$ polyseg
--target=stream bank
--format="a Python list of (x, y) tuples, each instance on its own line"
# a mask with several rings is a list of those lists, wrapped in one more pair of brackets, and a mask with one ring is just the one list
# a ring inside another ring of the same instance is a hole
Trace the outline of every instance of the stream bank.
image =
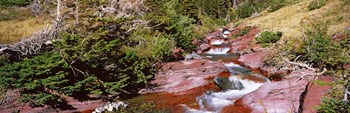
[[(171, 112), (178, 113), (188, 112), (191, 113), (224, 113), (239, 112), (243, 113), (280, 112), (302, 112), (305, 105), (303, 102), (309, 98), (310, 93), (307, 93), (310, 84), (315, 84), (308, 79), (299, 79), (301, 73), (290, 73), (293, 77), (282, 79), (278, 79), (271, 81), (266, 78), (278, 74), (286, 74), (286, 72), (273, 72), (274, 68), (264, 66), (262, 60), (268, 54), (267, 50), (254, 43), (254, 40), (260, 31), (257, 27), (249, 27), (251, 30), (246, 34), (237, 38), (231, 38), (237, 35), (244, 26), (239, 26), (235, 28), (227, 28), (219, 29), (205, 36), (203, 41), (197, 41), (197, 53), (203, 58), (197, 59), (166, 63), (160, 69), (151, 83), (158, 85), (152, 88), (146, 89), (142, 92), (142, 96), (148, 101), (154, 101), (158, 109), (165, 109)], [(330, 88), (325, 88), (321, 92), (325, 92)], [(323, 95), (319, 95), (317, 98), (321, 99)], [(316, 103), (311, 106), (316, 106)]]

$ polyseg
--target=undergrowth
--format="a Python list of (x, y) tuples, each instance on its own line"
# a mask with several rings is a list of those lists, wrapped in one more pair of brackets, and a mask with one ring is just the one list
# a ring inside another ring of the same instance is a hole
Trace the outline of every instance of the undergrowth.
[(282, 32), (275, 32), (265, 31), (261, 33), (256, 39), (257, 43), (259, 43), (263, 45), (263, 47), (265, 47), (269, 44), (271, 43), (275, 43), (280, 40), (281, 36), (282, 36)]
[(326, 0), (314, 0), (309, 4), (308, 8), (309, 10), (313, 10), (318, 9), (325, 5), (326, 5)]

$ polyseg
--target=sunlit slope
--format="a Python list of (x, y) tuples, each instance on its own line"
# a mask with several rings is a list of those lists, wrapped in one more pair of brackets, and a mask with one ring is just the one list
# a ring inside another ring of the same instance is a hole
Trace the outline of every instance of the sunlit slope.
[(46, 26), (46, 25), (43, 21), (39, 22), (38, 21), (37, 19), (33, 18), (28, 18), (24, 20), (14, 20), (4, 21), (0, 21), (0, 44), (4, 44), (5, 43), (9, 44), (18, 42), (20, 40), (25, 37), (29, 36), (39, 30), (40, 30)]
[(313, 24), (321, 22), (326, 22), (328, 21), (327, 25), (329, 25), (329, 33), (333, 34), (344, 30), (345, 27), (350, 26), (350, 4), (344, 4), (344, 1), (340, 0), (328, 0), (325, 6), (321, 7), (320, 9), (316, 9), (309, 12), (308, 6), (312, 0), (304, 0), (296, 4), (284, 7), (274, 12), (268, 13), (266, 11), (262, 13), (259, 17), (245, 19), (241, 21), (244, 25), (257, 26), (264, 30), (283, 31), (283, 37), (302, 37), (303, 33), (307, 27)]

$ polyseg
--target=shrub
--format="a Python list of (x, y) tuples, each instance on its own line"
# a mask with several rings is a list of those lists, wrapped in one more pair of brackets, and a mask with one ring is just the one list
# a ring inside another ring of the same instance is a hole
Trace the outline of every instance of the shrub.
[(273, 32), (266, 31), (262, 33), (261, 34), (260, 36), (256, 38), (256, 41), (259, 43), (276, 43), (279, 39), (280, 41), (281, 35), (282, 37), (282, 32), (277, 32), (275, 33)]
[(246, 4), (241, 6), (237, 9), (238, 17), (242, 18), (246, 18), (251, 16), (253, 13), (258, 12), (256, 9), (256, 8), (253, 3), (250, 2)]
[[(51, 53), (45, 53), (41, 55), (31, 58), (24, 59), (21, 61), (6, 65), (0, 67), (0, 85), (6, 88), (14, 88), (19, 89), (23, 92), (21, 100), (24, 102), (29, 102), (35, 106), (39, 106), (51, 103), (51, 105), (56, 106), (52, 104), (58, 104), (50, 102), (57, 102), (57, 95), (55, 95), (48, 93), (50, 89), (51, 90), (60, 91), (61, 86), (66, 86), (68, 74), (64, 71), (68, 71), (68, 67), (61, 58), (58, 53), (54, 53), (50, 52)], [(44, 89), (47, 87), (49, 90), (47, 90)]]
[(327, 26), (321, 25), (316, 25), (316, 26), (312, 28), (307, 30), (305, 34), (306, 34), (307, 38), (304, 42), (303, 44), (303, 48), (305, 56), (308, 60), (312, 62), (314, 66), (318, 67), (322, 67), (337, 68), (337, 66), (341, 66), (349, 61), (347, 61), (347, 57), (345, 54), (341, 54), (349, 50), (349, 48), (346, 44), (350, 42), (346, 39), (345, 39), (339, 42), (333, 41), (329, 35), (327, 34), (328, 28), (327, 30)]
[(178, 1), (174, 0), (172, 0), (164, 5), (167, 7), (166, 13), (170, 20), (167, 22), (169, 22), (169, 26), (168, 29), (173, 32), (168, 36), (176, 42), (176, 46), (188, 51), (192, 50), (195, 47), (191, 43), (195, 35), (194, 36), (193, 29), (193, 25), (194, 19), (190, 18), (187, 16), (179, 15), (176, 11), (176, 6), (180, 5)]
[(308, 5), (308, 9), (311, 10), (318, 9), (325, 5), (326, 4), (326, 0), (314, 0)]
[(273, 12), (285, 6), (284, 2), (278, 2), (270, 6), (269, 10), (267, 11), (272, 12)]
[(140, 112), (145, 113), (169, 113), (168, 111), (162, 110), (156, 110), (156, 106), (155, 106), (154, 102), (148, 101), (144, 101), (146, 100), (141, 97), (136, 97), (138, 98), (134, 98), (132, 99), (126, 100), (126, 104), (129, 105), (125, 108), (123, 108), (117, 111), (119, 113), (142, 113)]
[(316, 108), (317, 112), (322, 113), (349, 113), (350, 111), (350, 103), (346, 103), (346, 102), (340, 99), (332, 98), (323, 98), (322, 101), (321, 105)]
[[(91, 19), (89, 23), (81, 26), (91, 26), (79, 28), (79, 32), (73, 29), (67, 30), (70, 31), (62, 34), (62, 39), (54, 43), (55, 47), (53, 51), (44, 53), (30, 58), (26, 58), (21, 61), (6, 65), (0, 67), (0, 85), (8, 88), (21, 89), (21, 101), (30, 103), (34, 106), (50, 105), (52, 107), (56, 107), (61, 105), (66, 102), (57, 94), (63, 94), (74, 97), (79, 100), (89, 99), (88, 95), (94, 95), (101, 98), (110, 95), (111, 97), (118, 96), (122, 97), (128, 94), (133, 94), (137, 92), (139, 88), (144, 86), (152, 76), (152, 64), (163, 60), (164, 56), (169, 55), (173, 43), (169, 38), (165, 37), (160, 33), (152, 32), (152, 35), (145, 32), (133, 33), (127, 34), (125, 29), (129, 29), (129, 25), (132, 19), (122, 18), (117, 19), (105, 18), (100, 18), (96, 19)], [(142, 35), (137, 36), (135, 35), (145, 33), (141, 39), (132, 39), (130, 38), (142, 36)], [(142, 50), (149, 50), (150, 53), (144, 52)]]
[(241, 30), (240, 31), (237, 35), (237, 37), (240, 37), (245, 35), (251, 31), (251, 28), (250, 27), (246, 27)]
[(270, 9), (268, 11), (272, 12), (275, 11), (288, 4), (292, 4), (298, 2), (298, 0), (267, 0), (263, 1), (255, 0), (250, 0), (238, 7), (237, 11), (239, 19), (240, 18), (244, 18), (249, 17), (253, 14), (255, 13), (259, 13), (264, 10), (268, 8)]
[(28, 5), (33, 1), (31, 0), (0, 0), (0, 5), (7, 6), (24, 6)]

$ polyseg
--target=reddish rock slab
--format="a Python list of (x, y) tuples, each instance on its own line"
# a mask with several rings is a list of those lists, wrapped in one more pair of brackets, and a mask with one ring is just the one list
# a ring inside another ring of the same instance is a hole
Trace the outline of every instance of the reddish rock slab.
[(96, 108), (104, 105), (105, 103), (104, 101), (100, 100), (99, 100), (79, 101), (72, 98), (73, 97), (61, 96), (68, 102), (66, 103), (72, 107), (73, 108), (68, 109), (64, 108), (65, 109), (58, 109), (60, 108), (54, 109), (48, 107), (50, 106), (38, 107), (32, 107), (27, 103), (21, 103), (19, 102), (20, 94), (19, 90), (9, 90), (6, 94), (10, 97), (8, 101), (5, 105), (0, 107), (0, 113), (9, 113), (18, 111), (21, 113), (65, 113), (80, 112), (85, 113), (89, 112), (90, 113)]
[(191, 108), (195, 109), (199, 109), (199, 106), (197, 102), (196, 101), (196, 97), (197, 97), (208, 91), (216, 91), (221, 90), (212, 82), (211, 82), (207, 85), (195, 88), (179, 93), (176, 94), (172, 93), (160, 93), (146, 94), (141, 96), (141, 98), (143, 98), (147, 101), (152, 101), (155, 103), (156, 107), (156, 109), (163, 110), (165, 110), (172, 113), (183, 113), (185, 112), (185, 108), (181, 105), (185, 105)]
[[(322, 86), (318, 84), (314, 83), (309, 83), (307, 93), (304, 99), (303, 108), (302, 113), (316, 113), (315, 107), (320, 105), (322, 100), (322, 97), (327, 94), (327, 93), (331, 88), (331, 86), (327, 85)], [(324, 82), (329, 83), (333, 81), (334, 81), (334, 77), (328, 76), (320, 76), (317, 80)]]
[(207, 43), (209, 43), (212, 38), (216, 38), (221, 37), (221, 32), (223, 32), (219, 29), (211, 33), (205, 35), (204, 37), (204, 41)]
[(253, 47), (256, 49), (257, 49), (257, 48), (253, 46), (252, 47), (248, 48), (251, 44), (254, 39), (255, 39), (256, 35), (257, 34), (261, 31), (260, 30), (256, 28), (253, 28), (253, 29), (243, 36), (229, 41), (230, 43), (231, 41), (231, 49), (230, 53), (241, 53), (242, 51), (243, 50), (247, 48), (250, 50)]
[(209, 50), (211, 48), (209, 44), (201, 44), (199, 47), (200, 51), (203, 52)]
[(183, 60), (184, 58), (182, 54), (183, 54), (184, 50), (180, 48), (176, 48), (176, 47), (172, 49), (172, 55), (175, 59), (179, 60)]
[(239, 60), (237, 61), (241, 62), (241, 63), (249, 68), (254, 69), (258, 69), (262, 67), (263, 67), (263, 59), (266, 55), (266, 52), (262, 51), (257, 52), (248, 54), (247, 54), (240, 56)]
[(296, 79), (287, 79), (282, 81), (266, 84), (262, 86), (257, 90), (242, 97), (241, 99), (236, 102), (234, 106), (230, 106), (223, 109), (226, 111), (236, 111), (234, 110), (240, 111), (243, 113), (285, 113), (298, 112), (300, 105), (300, 100), (306, 90), (308, 82), (309, 81), (303, 80), (296, 81), (298, 80)]
[(244, 105), (241, 99), (239, 101), (238, 99), (235, 103), (235, 104), (228, 106), (227, 106), (221, 110), (221, 113), (251, 113), (252, 111), (248, 106)]
[(195, 88), (208, 85), (210, 83), (209, 80), (214, 78), (215, 77), (221, 75), (219, 74), (228, 70), (222, 62), (206, 60), (204, 59), (197, 59), (195, 60), (191, 60), (176, 62), (168, 63), (164, 64), (155, 76), (155, 80), (151, 81), (151, 84), (155, 84), (159, 86), (152, 89), (148, 89), (141, 92), (139, 92), (143, 94), (148, 93), (158, 93), (162, 92), (169, 93), (179, 93)]

